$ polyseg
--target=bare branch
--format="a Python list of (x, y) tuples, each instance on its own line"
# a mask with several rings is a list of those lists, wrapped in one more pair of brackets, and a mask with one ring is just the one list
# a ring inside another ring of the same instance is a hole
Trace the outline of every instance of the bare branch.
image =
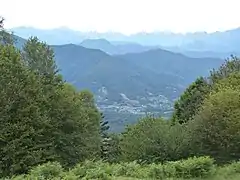
[(4, 18), (2, 17), (0, 17), (0, 28), (4, 28), (3, 27)]

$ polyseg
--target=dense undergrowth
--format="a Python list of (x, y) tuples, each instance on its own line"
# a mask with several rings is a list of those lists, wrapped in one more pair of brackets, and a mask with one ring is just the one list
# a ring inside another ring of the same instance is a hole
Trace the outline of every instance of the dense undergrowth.
[(220, 167), (215, 164), (213, 159), (209, 157), (193, 157), (185, 160), (175, 161), (171, 161), (161, 164), (139, 164), (136, 162), (124, 163), (120, 163), (112, 164), (101, 161), (86, 161), (83, 163), (77, 165), (73, 168), (67, 171), (64, 170), (60, 164), (55, 162), (43, 164), (36, 167), (31, 170), (28, 174), (24, 175), (16, 176), (8, 179), (14, 180), (18, 180), (22, 179), (31, 180), (35, 179), (44, 180), (51, 179), (58, 180), (56, 179), (70, 180), (87, 179), (91, 180), (94, 179), (109, 180), (114, 179), (118, 180), (131, 179), (194, 179), (223, 179), (234, 180), (240, 178), (240, 162), (231, 163), (231, 164)]

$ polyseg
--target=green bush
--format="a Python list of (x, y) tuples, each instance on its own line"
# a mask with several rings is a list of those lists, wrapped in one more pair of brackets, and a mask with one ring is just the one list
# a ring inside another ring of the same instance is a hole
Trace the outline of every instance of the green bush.
[(95, 161), (89, 161), (89, 160), (82, 163), (81, 163), (77, 165), (70, 171), (71, 173), (76, 175), (79, 178), (84, 179), (107, 179), (111, 177), (113, 173), (113, 169), (111, 165), (109, 163), (105, 163), (101, 161), (93, 162)]
[[(187, 178), (206, 177), (207, 177), (213, 174), (214, 172), (214, 161), (212, 158), (208, 157), (202, 157), (196, 158), (198, 157), (192, 157), (194, 158), (189, 158), (186, 160), (177, 161), (173, 162), (169, 162), (164, 165), (168, 168), (165, 168), (167, 172), (172, 172), (172, 169), (175, 169), (175, 177)], [(169, 169), (171, 170), (168, 170)]]
[(96, 179), (107, 180), (111, 180), (111, 176), (104, 171), (104, 169), (97, 168), (99, 169), (96, 169), (88, 171), (86, 175), (83, 179), (89, 180)]
[(217, 174), (223, 177), (227, 178), (237, 175), (235, 174), (239, 174), (240, 176), (240, 162), (234, 162), (228, 165), (222, 166), (224, 167), (218, 168), (218, 169), (216, 173)]
[(71, 172), (81, 178), (85, 176), (86, 176), (87, 170), (88, 169), (94, 168), (95, 167), (93, 162), (91, 161), (86, 161), (85, 163), (77, 164), (71, 171)]
[(42, 165), (40, 165), (32, 169), (29, 174), (30, 177), (44, 179), (52, 179), (61, 177), (63, 175), (64, 171), (61, 165), (57, 162), (50, 162), (46, 163)]
[(121, 156), (122, 160), (128, 162), (135, 161), (147, 163), (162, 163), (168, 161), (178, 160), (188, 156), (188, 132), (184, 127), (178, 124), (178, 125), (171, 126), (170, 122), (165, 120), (161, 118), (157, 118), (150, 116), (141, 119), (138, 123), (134, 125), (129, 127), (123, 135), (119, 145), (121, 149)]
[(78, 176), (72, 172), (68, 172), (64, 174), (61, 179), (64, 180), (79, 180), (80, 179), (79, 176)]
[(145, 171), (146, 171), (146, 167), (142, 166), (135, 161), (132, 162), (128, 163), (122, 163), (115, 165), (114, 166), (114, 176), (132, 177), (139, 178), (143, 178), (147, 177)]
[(163, 165), (159, 164), (150, 164), (148, 167), (148, 176), (149, 178), (158, 179), (164, 179), (166, 177), (164, 171)]
[[(14, 176), (10, 179), (13, 180), (24, 180), (22, 179), (26, 180), (30, 180), (30, 178), (25, 175), (20, 175), (18, 176)], [(9, 179), (3, 179), (6, 180), (11, 180)]]
[(231, 164), (230, 163), (229, 167), (232, 171), (232, 173), (239, 173), (240, 175), (240, 162), (235, 162)]
[(160, 164), (151, 164), (148, 169), (149, 171), (149, 177), (152, 178), (156, 179), (175, 178), (173, 177), (182, 178), (191, 178), (206, 177), (211, 176), (214, 172), (215, 167), (214, 166), (214, 160), (208, 157), (202, 157), (198, 158), (194, 157), (186, 160), (168, 162), (162, 165)]

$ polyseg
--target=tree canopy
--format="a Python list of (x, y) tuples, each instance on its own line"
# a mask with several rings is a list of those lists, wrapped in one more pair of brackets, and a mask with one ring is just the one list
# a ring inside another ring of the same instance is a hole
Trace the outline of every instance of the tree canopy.
[(226, 162), (238, 159), (240, 158), (240, 120), (240, 93), (239, 89), (240, 85), (240, 74), (232, 74), (227, 77), (229, 78), (223, 79), (216, 84), (214, 90), (207, 99), (205, 99), (202, 107), (198, 114), (194, 118), (194, 122), (189, 126), (192, 133), (191, 134), (195, 148), (194, 153), (198, 152), (200, 155), (205, 154), (210, 155), (220, 162)]
[(99, 157), (101, 140), (100, 131), (100, 124), (101, 116), (94, 102), (93, 95), (87, 91), (78, 91), (70, 85), (64, 82), (59, 73), (54, 58), (54, 54), (51, 48), (46, 44), (40, 41), (36, 37), (32, 37), (26, 43), (22, 51), (18, 50), (12, 44), (0, 43), (0, 70), (1, 74), (0, 81), (0, 122), (0, 174), (4, 176), (28, 172), (27, 171), (33, 166), (50, 161), (58, 161), (66, 167), (75, 165), (75, 164), (88, 158), (94, 158)]

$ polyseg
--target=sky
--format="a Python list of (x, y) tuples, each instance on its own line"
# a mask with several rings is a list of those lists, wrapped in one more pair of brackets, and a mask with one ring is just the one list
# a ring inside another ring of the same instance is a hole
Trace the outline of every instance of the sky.
[(240, 12), (239, 10), (240, 0), (0, 0), (0, 16), (2, 16), (6, 19), (5, 24), (5, 28), (11, 28), (21, 26), (28, 26), (44, 29), (49, 29), (61, 27), (67, 27), (71, 29), (82, 31), (89, 31), (108, 32), (106, 31), (120, 32), (126, 34), (133, 34), (139, 32), (169, 31), (179, 33), (202, 31), (210, 32), (221, 31), (240, 27)]

